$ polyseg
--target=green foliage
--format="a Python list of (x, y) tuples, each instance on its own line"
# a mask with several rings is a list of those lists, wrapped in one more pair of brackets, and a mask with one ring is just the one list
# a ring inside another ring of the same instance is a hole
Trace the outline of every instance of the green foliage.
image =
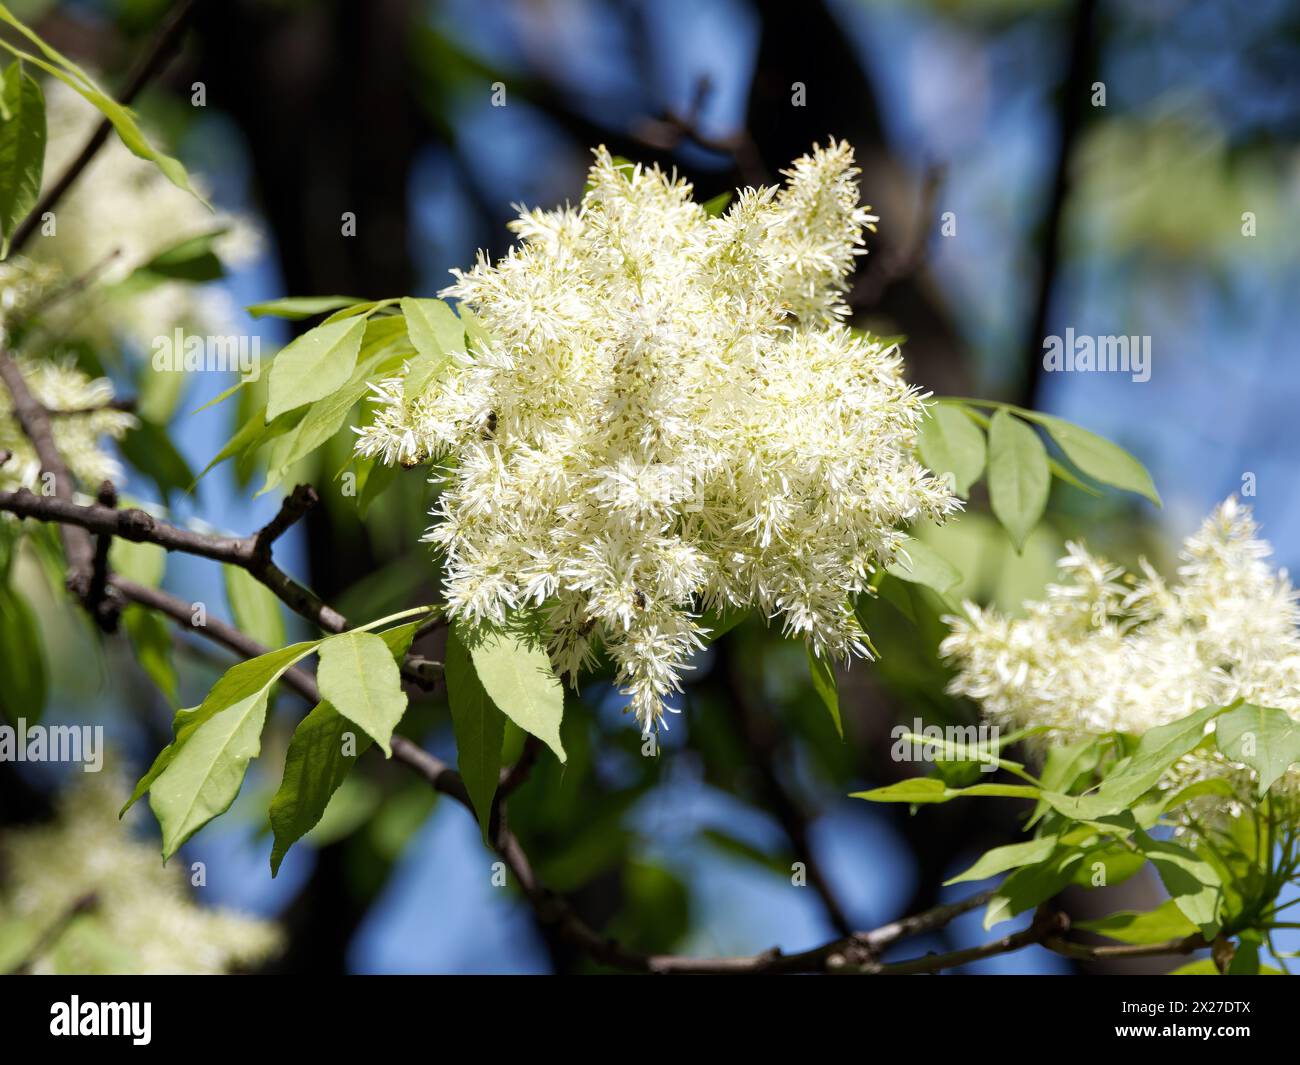
[(1097, 920), (1079, 922), (1077, 927), (1128, 944), (1148, 944), (1183, 938), (1195, 934), (1198, 929), (1171, 898), (1153, 910), (1144, 912), (1122, 911)]
[(269, 374), (269, 394), (266, 419), (269, 423), (281, 414), (316, 400), (332, 396), (352, 376), (366, 329), (366, 318), (358, 317), (323, 324), (295, 339), (276, 356)]
[(1090, 477), (1102, 483), (1144, 496), (1157, 505), (1162, 504), (1148, 471), (1131, 455), (1113, 443), (1091, 432), (1060, 418), (1032, 411), (1021, 411), (1022, 416), (1043, 426), (1075, 466)]
[(885, 571), (898, 579), (931, 588), (948, 606), (953, 606), (949, 595), (962, 581), (962, 573), (937, 551), (920, 539), (909, 539), (902, 550), (905, 556), (888, 566)]
[(311, 641), (292, 645), (231, 667), (197, 708), (178, 711), (173, 723), (174, 741), (162, 751), (136, 787), (123, 812), (148, 790), (151, 806), (162, 828), (163, 858), (169, 858), (198, 829), (228, 808), (238, 794), (249, 761), (259, 753), (261, 733), (271, 689), (287, 669), (315, 649), (318, 643)]
[(118, 444), (122, 454), (137, 470), (153, 481), (164, 500), (169, 500), (174, 492), (186, 492), (196, 479), (188, 464), (162, 427), (140, 418)]
[(1024, 842), (997, 847), (988, 851), (966, 871), (946, 881), (945, 886), (966, 881), (978, 881), (1027, 865), (1036, 865), (1047, 859), (1056, 850), (1057, 836), (1045, 836)]
[(449, 703), (455, 735), (459, 770), (464, 780), (483, 835), (484, 843), (488, 842), (491, 811), (502, 762), (502, 747), (506, 718), (491, 699), (479, 678), (455, 624), (449, 630), (446, 653), (445, 674)]
[(20, 62), (14, 62), (5, 70), (0, 91), (0, 258), (7, 257), (9, 242), (16, 228), (37, 202), (41, 186), (46, 138), (45, 100), (39, 83), (24, 70)]
[(350, 631), (326, 639), (319, 646), (320, 659), (317, 678), (323, 699), (331, 703), (339, 713), (363, 729), (383, 750), (386, 757), (391, 756), (391, 739), (393, 731), (406, 710), (407, 698), (401, 687), (400, 672), (385, 642), (378, 636), (366, 632)]
[(1227, 709), (1221, 706), (1207, 706), (1180, 720), (1152, 729), (1143, 735), (1132, 757), (1109, 774), (1096, 792), (1078, 798), (1048, 791), (1044, 793), (1044, 798), (1058, 811), (1077, 820), (1093, 820), (1125, 811), (1154, 786), (1171, 766), (1200, 743), (1207, 723)]
[(16, 589), (5, 583), (0, 584), (0, 714), (11, 723), (22, 717), (33, 723), (40, 721), (48, 695), (48, 672), (36, 617), (26, 599)]
[(362, 303), (361, 298), (345, 296), (325, 296), (323, 297), (289, 297), (250, 305), (245, 309), (253, 318), (273, 317), (296, 321), (339, 309)]
[(929, 409), (928, 415), (920, 430), (918, 445), (921, 459), (930, 470), (939, 475), (951, 474), (954, 490), (960, 495), (967, 496), (971, 486), (984, 471), (986, 460), (986, 447), (984, 434), (962, 407), (934, 403)]
[(1200, 929), (1207, 940), (1213, 939), (1219, 929), (1219, 917), (1223, 902), (1223, 886), (1219, 876), (1211, 864), (1185, 847), (1172, 841), (1154, 839), (1144, 832), (1138, 831), (1134, 836), (1136, 844), (1153, 865), (1165, 887), (1181, 912)]
[(815, 654), (810, 644), (805, 644), (806, 654), (814, 690), (833, 720), (837, 734), (843, 739), (843, 728), (839, 703), (838, 688), (833, 668), (826, 657)]
[[(1131, 455), (1113, 443), (1064, 419), (1003, 403), (973, 399), (942, 399), (933, 404), (918, 436), (919, 458), (940, 476), (950, 476), (957, 494), (966, 496), (983, 471), (987, 470), (990, 505), (994, 514), (1007, 531), (1018, 550), (1022, 550), (1031, 531), (1040, 521), (1047, 505), (1052, 476), (1090, 495), (1100, 494), (1085, 478), (1144, 496), (1159, 506), (1160, 500), (1147, 470)], [(1074, 467), (1066, 466), (1049, 455), (1033, 424), (1042, 428)], [(993, 410), (991, 419), (977, 408)], [(987, 446), (980, 426), (988, 431)]]
[(225, 273), (223, 265), (214, 250), (215, 241), (228, 231), (223, 227), (181, 241), (163, 250), (134, 271), (130, 280), (134, 282), (152, 282), (162, 280), (175, 280), (198, 283), (220, 279)]
[(284, 857), (294, 843), (319, 823), (331, 798), (341, 785), (357, 759), (372, 743), (366, 734), (356, 736), (352, 722), (339, 713), (326, 701), (322, 701), (300, 722), (293, 735), (287, 752), (282, 781), (270, 805), (269, 816), (275, 839), (270, 859), (272, 876), (276, 876)]
[(916, 805), (942, 803), (961, 797), (992, 797), (1037, 799), (1041, 791), (1036, 787), (1030, 786), (999, 784), (980, 784), (959, 788), (950, 788), (941, 779), (926, 777), (916, 777), (864, 792), (852, 793), (852, 797), (874, 802), (902, 802)]
[(1043, 514), (1048, 498), (1051, 477), (1045, 448), (1033, 429), (1001, 408), (994, 414), (989, 431), (988, 466), (989, 497), (993, 513), (1007, 530), (1018, 551), (1022, 550), (1026, 539)]
[(465, 327), (449, 305), (440, 300), (403, 298), (400, 303), (410, 341), (417, 354), (405, 381), (405, 395), (408, 400), (418, 397), (428, 385), (451, 365), (453, 353), (465, 351)]
[(264, 646), (279, 647), (285, 643), (285, 628), (279, 600), (271, 590), (241, 567), (226, 564), (222, 567), (227, 598), (236, 626)]
[(1247, 703), (1225, 713), (1216, 724), (1216, 738), (1219, 749), (1229, 759), (1246, 764), (1259, 775), (1258, 792), (1261, 798), (1277, 780), (1294, 764), (1300, 761), (1300, 726), (1283, 710), (1258, 706)]
[(564, 698), (560, 680), (555, 674), (545, 649), (538, 640), (514, 633), (501, 633), (489, 636), (470, 647), (469, 653), (479, 680), (491, 701), (519, 727), (543, 741), (562, 763), (567, 759), (560, 735)]
[(41, 56), (27, 52), (0, 36), (0, 46), (18, 58), (44, 71), (66, 84), (100, 111), (109, 121), (123, 144), (135, 155), (153, 163), (174, 184), (201, 199), (190, 184), (187, 173), (180, 162), (156, 149), (141, 132), (131, 111), (105, 94), (82, 68), (50, 46), (11, 13), (6, 6), (0, 3), (0, 20), (16, 30), (36, 47)]
[(122, 624), (129, 638), (137, 663), (171, 704), (179, 699), (179, 678), (172, 656), (172, 633), (167, 621), (157, 614), (139, 605), (131, 604), (123, 611)]
[(1054, 851), (1045, 860), (1018, 868), (1001, 883), (986, 907), (983, 925), (986, 930), (1025, 911), (1033, 908), (1056, 895), (1073, 881), (1076, 867), (1085, 855), (1078, 849), (1065, 848)]

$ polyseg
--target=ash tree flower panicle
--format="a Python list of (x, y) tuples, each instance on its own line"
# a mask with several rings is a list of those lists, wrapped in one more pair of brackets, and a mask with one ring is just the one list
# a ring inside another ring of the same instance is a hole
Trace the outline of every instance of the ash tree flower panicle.
[(444, 292), (471, 308), (488, 333), (422, 393), (408, 397), (401, 377), (379, 383), (374, 421), (359, 430), (359, 453), (409, 465), (432, 458), (446, 464), (429, 536), (446, 558), (445, 590), (451, 614), (470, 630), (503, 626), (524, 613), (542, 622), (554, 666), (574, 679), (603, 646), (643, 728), (657, 726), (688, 658), (708, 633), (701, 612), (756, 608), (824, 656), (869, 656), (851, 600), (901, 548), (900, 523), (949, 514), (959, 501), (912, 456), (925, 397), (903, 381), (898, 346), (845, 327), (847, 278), (877, 218), (859, 204), (852, 148), (833, 141), (792, 164), (784, 188), (744, 189), (721, 218), (692, 201), (690, 184), (653, 168), (621, 164), (598, 148), (582, 204), (553, 211), (524, 210), (511, 227), (521, 241), (494, 265), (484, 256)]
[[(1073, 543), (1060, 563), (1061, 583), (1049, 585), (1045, 601), (1027, 603), (1027, 616), (1015, 620), (967, 602), (962, 617), (948, 618), (952, 630), (940, 650), (959, 667), (949, 690), (980, 702), (987, 717), (1009, 730), (1047, 725), (1057, 741), (1116, 731), (1137, 735), (1178, 720), (1207, 705), (1229, 705), (1237, 700), (1278, 709), (1300, 721), (1300, 610), (1285, 571), (1275, 570), (1248, 508), (1229, 497), (1183, 545), (1178, 584), (1168, 584), (1144, 560), (1141, 575), (1131, 575)], [(1216, 752), (1197, 751), (1181, 760), (1165, 778), (1165, 788), (1213, 777), (1226, 777), (1247, 797), (1251, 790), (1250, 771)], [(1292, 769), (1280, 786), (1293, 794), (1300, 793), (1300, 770)]]

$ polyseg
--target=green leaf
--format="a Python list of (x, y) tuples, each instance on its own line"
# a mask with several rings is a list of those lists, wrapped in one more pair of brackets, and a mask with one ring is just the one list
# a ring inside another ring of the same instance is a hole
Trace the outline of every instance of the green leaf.
[(1209, 796), (1213, 796), (1231, 801), (1237, 799), (1237, 793), (1232, 783), (1225, 777), (1213, 777), (1193, 782), (1170, 796), (1163, 804), (1163, 810), (1171, 810), (1194, 799)]
[(960, 882), (983, 880), (1018, 867), (1040, 863), (1050, 856), (1057, 844), (1057, 836), (1048, 836), (1020, 843), (997, 847), (988, 851), (963, 873), (946, 881), (944, 887)]
[[(286, 428), (276, 441), (267, 463), (267, 480), (258, 494), (265, 492), (280, 482), (293, 465), (330, 439), (347, 422), (349, 411), (366, 394), (370, 380), (400, 366), (402, 359), (401, 352), (392, 350), (383, 333), (393, 333), (392, 325), (367, 324), (367, 336), (375, 330), (382, 334), (375, 343), (368, 338), (362, 350), (363, 356), (347, 381), (328, 396), (311, 404), (296, 425)], [(383, 319), (383, 323), (393, 323), (400, 333), (401, 322), (397, 319)]]
[(137, 784), (131, 796), (121, 810), (122, 815), (150, 789), (202, 727), (227, 710), (233, 710), (260, 696), (264, 705), (272, 685), (295, 663), (315, 649), (320, 641), (306, 641), (237, 664), (229, 669), (216, 683), (198, 707), (178, 711), (173, 720), (174, 741), (160, 752), (150, 769)]
[(1212, 865), (1184, 846), (1168, 840), (1157, 840), (1139, 830), (1133, 837), (1137, 845), (1152, 863), (1165, 887), (1182, 913), (1199, 928), (1206, 939), (1211, 940), (1217, 935), (1219, 928), (1219, 914), (1224, 894), (1222, 881)]
[(357, 499), (358, 515), (363, 521), (367, 516), (371, 507), (377, 498), (392, 485), (399, 471), (398, 465), (389, 465), (376, 458), (372, 461)]
[(712, 644), (743, 622), (748, 615), (748, 611), (744, 609), (733, 608), (724, 610), (712, 609), (704, 611), (699, 619), (699, 627), (707, 633), (704, 638), (707, 644)]
[(837, 683), (832, 666), (826, 657), (815, 654), (810, 644), (805, 643), (806, 655), (814, 689), (832, 718), (837, 734), (843, 739), (843, 729), (839, 704)]
[(729, 191), (723, 191), (700, 204), (706, 214), (712, 217), (720, 217), (725, 211), (730, 203), (733, 194)]
[(264, 646), (275, 648), (285, 643), (285, 627), (278, 597), (266, 586), (241, 567), (226, 564), (223, 568), (226, 595), (236, 626)]
[(561, 762), (567, 760), (560, 736), (564, 700), (561, 682), (555, 674), (545, 648), (538, 642), (502, 633), (488, 636), (470, 648), (470, 654), (479, 679), (494, 704), (518, 726), (547, 744)]
[(1073, 883), (1085, 888), (1095, 888), (1115, 886), (1129, 879), (1146, 866), (1147, 858), (1143, 855), (1135, 852), (1124, 843), (1112, 842), (1089, 849), (1073, 874)]
[(1026, 785), (981, 784), (962, 788), (950, 788), (942, 780), (931, 777), (916, 777), (865, 792), (852, 793), (851, 797), (877, 802), (904, 802), (912, 804), (942, 803), (958, 797), (978, 797), (1037, 798), (1041, 792), (1038, 788)]
[(401, 687), (400, 672), (385, 641), (372, 633), (350, 631), (325, 639), (319, 647), (320, 658), (317, 677), (322, 698), (332, 704), (338, 712), (363, 729), (383, 750), (386, 757), (391, 757), (391, 735), (407, 708), (407, 698)]
[(988, 460), (988, 486), (992, 510), (1010, 536), (1018, 551), (1022, 550), (1026, 539), (1041, 518), (1047, 502), (1051, 477), (1045, 448), (1037, 433), (1028, 425), (1001, 408), (993, 416), (989, 433)]
[(35, 614), (23, 596), (16, 589), (0, 582), (0, 714), (13, 724), (23, 717), (31, 724), (39, 721), (44, 711), (48, 690), (48, 676), (45, 656), (40, 637), (41, 631)]
[(493, 799), (497, 788), (502, 761), (502, 747), (506, 718), (491, 699), (481, 683), (455, 624), (448, 632), (445, 667), (445, 677), (457, 748), (458, 768), (464, 780), (481, 829), (484, 842), (489, 843), (489, 827)]
[(1184, 938), (1196, 933), (1198, 929), (1179, 908), (1175, 900), (1171, 898), (1152, 910), (1143, 912), (1121, 911), (1096, 920), (1078, 922), (1078, 928), (1105, 936), (1116, 941), (1133, 944), (1149, 944)]
[(1177, 721), (1150, 730), (1141, 737), (1137, 748), (1127, 762), (1111, 772), (1096, 792), (1078, 797), (1068, 796), (1044, 789), (1044, 798), (1058, 811), (1077, 820), (1094, 820), (1126, 810), (1159, 781), (1169, 767), (1200, 743), (1203, 737), (1206, 724), (1227, 709), (1221, 706), (1207, 706)]
[(122, 454), (133, 467), (153, 481), (164, 500), (169, 501), (173, 492), (186, 492), (196, 479), (187, 462), (172, 442), (165, 430), (139, 417), (135, 426), (128, 430), (118, 445)]
[(934, 404), (929, 408), (927, 417), (920, 427), (918, 438), (918, 449), (922, 460), (929, 469), (939, 476), (951, 475), (955, 492), (963, 496), (968, 495), (971, 484), (977, 480), (984, 469), (986, 460), (986, 446), (984, 433), (966, 413), (964, 408), (945, 404)]
[(465, 327), (450, 306), (441, 300), (404, 298), (400, 302), (410, 340), (418, 355), (412, 363), (405, 381), (404, 394), (408, 402), (422, 395), (431, 381), (438, 377), (453, 362), (452, 353), (465, 351)]
[(50, 46), (12, 14), (4, 5), (0, 3), (0, 19), (16, 29), (36, 46), (45, 58), (40, 58), (21, 49), (0, 37), (1, 47), (62, 81), (94, 106), (109, 120), (122, 143), (135, 155), (154, 163), (171, 182), (206, 203), (191, 186), (185, 169), (180, 162), (155, 149), (140, 130), (131, 111), (102, 92), (84, 70)]
[(290, 297), (253, 304), (245, 308), (254, 319), (270, 316), (290, 320), (300, 320), (324, 313), (364, 302), (361, 298), (345, 296), (324, 296), (322, 297)]
[(4, 73), (0, 96), (5, 113), (0, 128), (0, 258), (7, 256), (9, 241), (17, 227), (37, 203), (41, 186), (46, 138), (46, 124), (44, 98), (39, 83), (24, 71), (20, 63), (14, 61)]
[(922, 541), (914, 538), (908, 540), (900, 552), (900, 558), (886, 567), (886, 572), (899, 579), (931, 588), (947, 603), (950, 591), (962, 582), (962, 574), (940, 554)]
[(1039, 863), (1017, 869), (1004, 880), (988, 903), (983, 924), (985, 931), (1053, 897), (1065, 888), (1073, 879), (1075, 866), (1083, 856), (1078, 850), (1061, 850)]
[(249, 761), (260, 752), (260, 739), (271, 688), (287, 669), (318, 647), (318, 640), (289, 646), (234, 666), (224, 674), (197, 709), (178, 711), (173, 723), (174, 742), (162, 751), (123, 808), (122, 814), (147, 790), (150, 795), (150, 805), (162, 828), (164, 862), (203, 825), (229, 808), (240, 790)]
[(355, 367), (367, 325), (365, 317), (356, 317), (318, 326), (297, 338), (281, 351), (273, 361), (268, 378), (268, 403), (266, 417), (268, 423), (282, 413), (330, 395), (349, 380)]
[(109, 561), (110, 569), (140, 584), (150, 587), (158, 587), (165, 573), (167, 554), (166, 550), (159, 545), (143, 541), (137, 542), (114, 537), (109, 548)]
[(355, 725), (339, 713), (327, 701), (322, 701), (297, 726), (289, 744), (282, 781), (270, 805), (269, 818), (275, 836), (270, 861), (273, 878), (292, 844), (317, 825), (324, 813), (330, 799), (342, 783), (358, 757), (371, 745), (368, 735), (354, 733)]
[(214, 242), (228, 231), (228, 226), (217, 229), (185, 239), (163, 250), (134, 272), (133, 277), (167, 279), (198, 283), (216, 280), (224, 276), (224, 267), (214, 251)]
[(1124, 449), (1100, 436), (1060, 418), (1036, 412), (1022, 411), (1023, 416), (1043, 426), (1074, 465), (1084, 473), (1100, 482), (1145, 496), (1158, 506), (1162, 505), (1160, 497), (1148, 472), (1140, 462)]
[(123, 612), (122, 621), (139, 665), (173, 706), (179, 697), (179, 677), (172, 658), (172, 643), (171, 632), (166, 621), (157, 614), (138, 604), (129, 604)]
[[(1072, 789), (1076, 781), (1086, 773), (1091, 773), (1098, 765), (1101, 755), (1101, 740), (1094, 737), (1070, 743), (1055, 743), (1048, 748), (1040, 778), (1044, 791), (1067, 793)], [(1046, 801), (1041, 801), (1026, 826), (1031, 827), (1051, 808)]]
[(1260, 959), (1260, 952), (1263, 941), (1262, 935), (1256, 930), (1247, 930), (1240, 934), (1225, 975), (1263, 975)]
[(1300, 726), (1285, 711), (1276, 708), (1262, 707), (1247, 703), (1222, 715), (1215, 724), (1218, 749), (1229, 759), (1246, 764), (1259, 775), (1259, 796), (1263, 796), (1275, 781), (1285, 774), (1292, 764), (1300, 761)]

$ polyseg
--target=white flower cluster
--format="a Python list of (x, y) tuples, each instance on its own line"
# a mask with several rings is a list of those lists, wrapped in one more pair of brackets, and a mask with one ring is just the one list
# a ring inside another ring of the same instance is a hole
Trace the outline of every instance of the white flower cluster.
[[(130, 788), (107, 772), (86, 777), (62, 795), (58, 817), (50, 823), (9, 832), (0, 841), (0, 924), (10, 956), (0, 960), (12, 966), (31, 961), (32, 972), (76, 974), (213, 974), (257, 965), (279, 950), (282, 935), (273, 923), (197, 905), (191, 897), (185, 872), (180, 866), (162, 867), (155, 846), (132, 837), (117, 818), (117, 811)], [(93, 905), (42, 946), (40, 939), (67, 919), (78, 900), (92, 895)], [(40, 950), (36, 958), (24, 957), (34, 948)]]
[[(123, 476), (119, 462), (100, 446), (104, 437), (119, 439), (137, 422), (132, 414), (105, 406), (114, 396), (113, 386), (106, 378), (92, 379), (68, 361), (40, 362), (19, 356), (18, 365), (34, 397), (50, 412), (54, 441), (74, 477), (92, 492), (105, 480), (117, 481)], [(0, 468), (0, 486), (11, 490), (21, 486), (35, 491), (42, 466), (33, 446), (13, 414), (12, 399), (7, 389), (0, 388), (0, 450), (11, 451), (11, 457)]]
[[(57, 207), (53, 235), (37, 234), (25, 249), (37, 260), (57, 267), (67, 279), (101, 270), (95, 298), (70, 301), (52, 310), (54, 318), (104, 343), (125, 337), (146, 348), (155, 336), (166, 335), (179, 325), (207, 332), (224, 332), (235, 310), (218, 290), (174, 280), (112, 288), (161, 252), (185, 240), (224, 228), (228, 231), (216, 240), (215, 251), (224, 263), (237, 264), (256, 257), (261, 243), (260, 231), (244, 216), (211, 212), (191, 194), (173, 185), (153, 164), (132, 154), (114, 135), (103, 146)], [(45, 82), (48, 135), (44, 179), (47, 186), (58, 177), (83, 146), (102, 116), (76, 93), (52, 78)], [(201, 179), (192, 178), (197, 189), (206, 194)]]
[[(1300, 611), (1286, 573), (1269, 565), (1270, 545), (1256, 538), (1257, 528), (1247, 508), (1232, 497), (1220, 505), (1183, 547), (1178, 584), (1168, 584), (1143, 560), (1141, 575), (1130, 575), (1072, 543), (1061, 562), (1062, 582), (1048, 587), (1046, 601), (1028, 603), (1026, 618), (1010, 619), (966, 602), (964, 617), (947, 619), (952, 630), (940, 650), (960, 668), (949, 689), (978, 701), (990, 720), (1007, 730), (1045, 725), (1067, 739), (1114, 730), (1137, 735), (1185, 716), (1206, 705), (1224, 705), (1239, 699), (1284, 710), (1300, 720)], [(1189, 758), (1172, 774), (1179, 784), (1197, 777), (1240, 774), (1240, 769), (1218, 755)]]
[(380, 407), (372, 424), (360, 430), (359, 453), (405, 463), (444, 458), (448, 468), (429, 537), (446, 557), (446, 594), (452, 615), (473, 626), (500, 625), (522, 610), (541, 613), (554, 666), (574, 679), (600, 647), (608, 652), (643, 729), (657, 725), (682, 668), (707, 631), (700, 612), (756, 607), (822, 654), (842, 658), (869, 653), (851, 604), (876, 568), (892, 559), (902, 540), (899, 523), (947, 514), (959, 503), (912, 455), (924, 397), (904, 382), (897, 347), (845, 328), (847, 278), (875, 217), (859, 205), (852, 148), (834, 141), (793, 163), (785, 188), (744, 189), (720, 218), (692, 201), (690, 184), (653, 169), (618, 164), (599, 148), (580, 207), (526, 211), (511, 225), (522, 241), (494, 266), (484, 257), (443, 294), (464, 300), (490, 334), (422, 395), (408, 402), (400, 378), (378, 385)]

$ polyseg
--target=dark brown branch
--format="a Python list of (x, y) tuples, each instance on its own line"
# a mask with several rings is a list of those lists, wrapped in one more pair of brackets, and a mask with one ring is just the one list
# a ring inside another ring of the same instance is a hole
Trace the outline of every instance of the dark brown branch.
[[(75, 506), (72, 502), (74, 487), (71, 474), (56, 445), (48, 412), (34, 397), (16, 361), (8, 352), (0, 351), (0, 379), (8, 389), (12, 398), (13, 410), (20, 427), (32, 444), (43, 471), (53, 479), (54, 497), (37, 497), (27, 493), (33, 499), (39, 498), (55, 504)], [(61, 524), (60, 532), (69, 569), (67, 580), (69, 589), (80, 599), (84, 599), (88, 591), (93, 565), (94, 550), (90, 537), (74, 525)]]
[(975, 947), (939, 954), (932, 954), (902, 962), (865, 966), (861, 971), (868, 974), (883, 975), (905, 975), (940, 972), (993, 956), (1016, 951), (1033, 944), (1042, 944), (1051, 935), (1068, 927), (1068, 919), (1063, 915), (1041, 906), (1028, 928)]
[(134, 412), (137, 407), (137, 400), (132, 397), (112, 398), (103, 403), (88, 407), (51, 409), (47, 411), (51, 418), (92, 415), (104, 411)]
[(1095, 961), (1152, 957), (1176, 954), (1190, 954), (1210, 945), (1199, 933), (1187, 937), (1153, 944), (1132, 944), (1090, 945), (1069, 941), (1059, 936), (1051, 936), (1043, 942), (1043, 946), (1061, 955), (1075, 959)]
[[(111, 534), (100, 534), (96, 539), (92, 571), (84, 606), (104, 632), (116, 631), (119, 615), (117, 605), (107, 595), (109, 571), (109, 556), (112, 540)], [(111, 481), (106, 480), (101, 484), (97, 498), (100, 505), (112, 510), (116, 507), (117, 493)]]
[[(124, 106), (129, 106), (148, 83), (165, 65), (178, 45), (196, 0), (180, 0), (169, 13), (148, 51), (143, 55), (129, 74), (117, 101)], [(81, 151), (45, 193), (16, 230), (11, 245), (11, 254), (20, 250), (40, 225), (42, 217), (56, 205), (76, 181), (106, 141), (112, 129), (112, 123), (106, 117), (97, 126)]]
[(0, 509), (24, 517), (57, 522), (64, 526), (138, 542), (151, 542), (169, 551), (177, 551), (244, 568), (264, 583), (293, 610), (330, 632), (337, 633), (348, 629), (348, 620), (282, 571), (270, 558), (270, 544), (305, 512), (304, 495), (314, 496), (313, 490), (300, 487), (288, 498), (275, 520), (253, 537), (230, 537), (197, 532), (162, 522), (139, 508), (115, 509), (98, 504), (81, 505), (64, 496), (38, 496), (23, 488), (13, 491), (0, 491)]

